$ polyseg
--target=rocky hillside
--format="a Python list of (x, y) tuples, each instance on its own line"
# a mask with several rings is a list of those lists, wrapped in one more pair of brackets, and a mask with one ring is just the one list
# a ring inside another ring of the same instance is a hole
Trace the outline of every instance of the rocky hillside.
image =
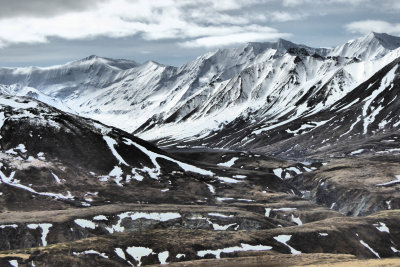
[[(231, 258), (230, 262), (250, 266), (260, 261), (279, 262), (283, 265), (341, 262), (356, 262), (357, 258), (384, 258), (397, 256), (400, 250), (398, 200), (393, 199), (398, 182), (381, 178), (375, 190), (367, 195), (367, 199), (354, 208), (355, 195), (350, 183), (343, 183), (343, 179), (331, 178), (333, 171), (349, 168), (361, 168), (346, 162), (304, 162), (284, 161), (256, 154), (221, 150), (187, 149), (164, 151), (123, 131), (102, 124), (98, 122), (62, 112), (32, 99), (0, 95), (1, 136), (0, 199), (0, 261), (2, 266), (131, 266), (185, 262), (191, 265), (224, 264), (224, 258)], [(336, 188), (347, 197), (334, 199), (333, 191), (326, 188)], [(390, 174), (397, 171), (396, 164), (382, 166)], [(381, 201), (386, 201), (387, 205), (380, 205)], [(325, 185), (319, 180), (323, 176)]]
[[(400, 266), (400, 166), (399, 126), (400, 46), (398, 37), (374, 33), (332, 49), (313, 48), (283, 40), (271, 43), (250, 43), (242, 47), (215, 51), (177, 68), (150, 62), (139, 64), (132, 61), (107, 59), (94, 56), (50, 68), (0, 68), (0, 266), (136, 266), (166, 264), (174, 266), (305, 266), (325, 264), (351, 266)], [(154, 142), (150, 143), (133, 135), (133, 133)]]

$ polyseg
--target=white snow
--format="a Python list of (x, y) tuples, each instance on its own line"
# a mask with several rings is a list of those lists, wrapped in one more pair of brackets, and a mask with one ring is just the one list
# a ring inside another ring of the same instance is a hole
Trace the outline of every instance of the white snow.
[(208, 213), (209, 216), (219, 217), (226, 218), (231, 218), (235, 216), (233, 215), (227, 215), (220, 213)]
[(278, 169), (273, 169), (273, 173), (278, 177), (281, 179), (282, 179), (282, 175), (283, 169), (281, 168), (276, 168)]
[(126, 257), (124, 251), (120, 248), (115, 248), (115, 252), (118, 256), (124, 260), (126, 260)]
[(234, 200), (234, 198), (227, 198), (217, 197), (217, 200), (220, 201), (227, 201)]
[(17, 228), (19, 226), (15, 224), (10, 224), (8, 225), (0, 225), (0, 228), (3, 229), (9, 227), (13, 228)]
[(126, 250), (126, 252), (132, 256), (138, 263), (139, 264), (136, 266), (141, 266), (141, 258), (147, 256), (151, 255), (149, 254), (154, 254), (152, 249), (144, 247), (140, 247), (132, 246), (133, 247), (128, 247)]
[(392, 246), (391, 249), (394, 253), (396, 253), (400, 252), (400, 251), (395, 248)]
[(169, 256), (169, 252), (167, 251), (163, 251), (165, 252), (162, 252), (158, 254), (158, 258), (160, 262), (160, 264), (168, 264), (167, 261), (166, 261)]
[(98, 215), (94, 217), (93, 216), (93, 220), (98, 220), (99, 221), (104, 220), (108, 220), (106, 216), (102, 215)]
[(237, 180), (232, 178), (226, 177), (224, 177), (216, 176), (217, 179), (225, 183), (240, 183), (244, 181)]
[(179, 258), (185, 257), (185, 254), (178, 254), (177, 253), (176, 258), (181, 259)]
[(377, 108), (368, 116), (367, 115), (368, 108), (370, 108), (371, 103), (374, 101), (376, 97), (384, 91), (392, 82), (395, 76), (395, 72), (396, 72), (398, 66), (397, 65), (389, 71), (382, 79), (382, 81), (379, 88), (373, 91), (371, 95), (363, 101), (365, 101), (363, 108), (362, 114), (364, 118), (364, 135), (365, 133), (366, 135), (369, 124), (370, 124), (374, 121), (376, 116), (380, 111), (380, 110), (384, 108), (380, 106)]
[(119, 154), (116, 150), (115, 147), (118, 143), (112, 138), (108, 136), (103, 136), (103, 138), (106, 142), (109, 148), (114, 156), (118, 161), (121, 165), (122, 164), (129, 166), (128, 165), (125, 161)]
[(132, 219), (130, 220), (145, 219), (161, 221), (166, 221), (181, 218), (181, 214), (174, 212), (166, 212), (162, 213), (154, 212), (149, 213), (141, 212), (129, 212), (119, 215), (120, 218), (126, 218), (130, 217)]
[(80, 226), (80, 227), (85, 228), (95, 229), (96, 228), (96, 224), (89, 220), (83, 219), (75, 219), (74, 222)]
[(391, 181), (389, 182), (378, 184), (376, 185), (379, 186), (384, 186), (391, 185), (395, 184), (400, 183), (400, 175), (396, 175), (396, 180)]
[(58, 182), (60, 185), (61, 181), (57, 175), (55, 175), (52, 171), (51, 173), (54, 178), (57, 184)]
[[(3, 126), (6, 118), (4, 114), (4, 112), (0, 112), (0, 131)], [(0, 138), (1, 140), (1, 136)]]
[(233, 178), (240, 179), (244, 179), (248, 177), (245, 175), (235, 175), (231, 177)]
[(30, 187), (23, 185), (19, 183), (21, 181), (14, 179), (15, 171), (11, 172), (11, 174), (7, 177), (1, 170), (0, 172), (0, 178), (2, 182), (7, 184), (11, 186), (17, 187), (30, 192), (34, 194), (53, 197), (57, 199), (72, 199), (74, 198), (69, 191), (67, 191), (67, 195), (65, 195), (58, 193), (42, 192), (38, 192)]
[(19, 144), (18, 146), (14, 148), (14, 150), (18, 150), (22, 153), (26, 153), (27, 151), (24, 144)]
[(19, 265), (18, 266), (18, 261), (16, 260), (11, 260), (10, 259), (9, 264), (14, 267), (18, 267)]
[(389, 229), (386, 225), (385, 223), (380, 222), (376, 225), (374, 225), (378, 231), (383, 232), (390, 233)]
[(7, 98), (4, 96), (2, 96), (0, 100), (0, 104), (3, 105), (11, 106), (12, 108), (19, 109), (26, 109), (33, 108), (37, 107), (37, 103), (33, 102), (23, 103), (18, 102), (19, 99), (17, 98)]
[(212, 194), (216, 194), (214, 193), (216, 192), (214, 187), (212, 185), (208, 184), (206, 184), (209, 190)]
[(328, 233), (319, 233), (319, 236), (328, 236)]
[(240, 244), (242, 245), (238, 246), (225, 248), (221, 249), (213, 250), (208, 250), (198, 251), (197, 254), (199, 257), (203, 257), (208, 254), (214, 255), (218, 260), (220, 257), (221, 253), (231, 253), (241, 251), (260, 251), (271, 250), (272, 248), (271, 246), (257, 245), (250, 245), (242, 243)]
[(229, 227), (237, 225), (237, 223), (234, 223), (226, 225), (220, 225), (216, 223), (214, 223), (210, 220), (208, 218), (206, 219), (208, 223), (212, 225), (214, 230), (220, 231), (224, 231), (228, 229)]
[(26, 226), (30, 229), (36, 229), (40, 226), (37, 224), (29, 224)]
[(83, 254), (84, 255), (88, 255), (93, 254), (98, 255), (104, 258), (108, 258), (106, 259), (110, 258), (104, 253), (101, 253), (97, 251), (93, 250), (86, 250), (88, 251), (78, 252), (73, 252), (73, 256), (74, 255), (78, 256)]
[(297, 209), (295, 208), (277, 208), (272, 210), (276, 211), (293, 211)]
[(360, 240), (360, 242), (363, 246), (367, 248), (378, 258), (380, 258), (379, 254), (374, 250), (366, 243), (362, 240)]
[(191, 172), (198, 173), (203, 175), (212, 176), (215, 174), (210, 171), (206, 170), (204, 170), (195, 166), (180, 162), (171, 158), (167, 156), (156, 153), (151, 151), (127, 138), (124, 138), (124, 143), (127, 145), (132, 145), (139, 149), (140, 150), (149, 157), (156, 169), (155, 170), (155, 174), (158, 175), (161, 173), (161, 168), (159, 164), (157, 162), (157, 158), (161, 158), (175, 163), (181, 168), (185, 171)]
[(293, 213), (291, 216), (291, 218), (292, 222), (296, 223), (298, 225), (302, 225), (303, 224), (300, 218), (301, 217), (294, 217)]
[(387, 206), (390, 211), (391, 207), (391, 200), (387, 201), (386, 202)]
[(40, 228), (41, 226), (42, 232), (42, 238), (41, 236), (42, 244), (43, 246), (47, 246), (47, 236), (49, 232), (49, 228), (53, 227), (52, 226), (52, 224), (46, 223), (42, 223), (38, 224), (39, 226)]
[(364, 149), (360, 149), (356, 150), (350, 153), (350, 155), (355, 155), (360, 154), (366, 150)]
[(236, 163), (234, 162), (240, 158), (234, 157), (232, 158), (228, 161), (223, 163), (219, 163), (217, 164), (218, 166), (227, 167), (231, 167)]
[(288, 167), (290, 168), (286, 168), (286, 170), (293, 171), (297, 174), (301, 174), (302, 173), (298, 168), (294, 167)]
[(269, 217), (270, 216), (271, 208), (265, 208), (265, 217)]
[(43, 161), (45, 160), (44, 153), (42, 152), (40, 152), (37, 154), (38, 158), (39, 159)]
[(295, 249), (286, 243), (291, 239), (292, 235), (280, 235), (276, 237), (273, 238), (277, 241), (283, 244), (289, 248), (292, 254), (301, 254), (301, 252)]
[(114, 180), (117, 185), (122, 187), (124, 185), (120, 183), (123, 179), (122, 177), (123, 173), (122, 169), (118, 166), (114, 166), (114, 168), (110, 171), (109, 176), (114, 177), (116, 178)]

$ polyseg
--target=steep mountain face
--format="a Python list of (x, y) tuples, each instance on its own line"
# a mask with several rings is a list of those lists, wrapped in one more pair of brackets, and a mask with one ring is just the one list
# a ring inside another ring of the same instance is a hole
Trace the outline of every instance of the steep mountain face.
[[(66, 110), (71, 109), (80, 114), (137, 134), (146, 139), (157, 140), (167, 138), (181, 140), (189, 138), (195, 139), (213, 130), (219, 129), (238, 118), (248, 117), (257, 122), (261, 120), (273, 122), (288, 113), (295, 111), (300, 115), (305, 111), (324, 109), (352, 90), (398, 56), (399, 38), (383, 34), (373, 33), (333, 49), (313, 48), (292, 43), (282, 39), (272, 43), (250, 43), (239, 48), (219, 50), (202, 56), (178, 68), (163, 65), (153, 62), (147, 62), (141, 65), (130, 61), (106, 59), (93, 56), (61, 66), (45, 68), (0, 69), (0, 82), (2, 88), (33, 88), (44, 95), (38, 99), (53, 105), (55, 100), (62, 103), (56, 104)], [(296, 103), (305, 99), (310, 95), (318, 95), (314, 106), (302, 106), (298, 109)], [(29, 92), (23, 89), (18, 92)]]
[[(252, 150), (270, 155), (288, 158), (301, 158), (308, 157), (323, 158), (350, 155), (354, 152), (361, 149), (360, 153), (373, 152), (384, 153), (398, 147), (396, 142), (382, 142), (378, 145), (368, 146), (369, 141), (373, 143), (380, 139), (391, 139), (390, 136), (396, 135), (400, 124), (398, 94), (398, 88), (400, 84), (399, 75), (400, 71), (399, 64), (400, 58), (397, 58), (379, 71), (366, 81), (349, 92), (343, 98), (338, 98), (327, 105), (326, 90), (330, 85), (337, 90), (336, 94), (341, 96), (340, 85), (342, 80), (346, 78), (344, 71), (337, 73), (335, 77), (325, 84), (320, 91), (314, 92), (310, 90), (308, 95), (300, 100), (295, 100), (293, 104), (294, 109), (290, 110), (274, 121), (265, 120), (265, 124), (260, 118), (251, 121), (248, 117), (241, 117), (230, 123), (226, 124), (222, 130), (212, 132), (200, 141), (187, 141), (187, 145), (200, 144), (207, 146), (217, 143), (219, 147), (233, 147), (237, 149)], [(347, 66), (351, 69), (359, 68), (360, 63)]]
[(328, 53), (329, 56), (336, 56), (353, 58), (357, 58), (361, 60), (372, 60), (377, 59), (385, 55), (396, 48), (400, 47), (400, 37), (393, 36), (383, 33), (377, 33), (373, 32), (362, 38), (352, 40), (343, 45), (337, 47)]

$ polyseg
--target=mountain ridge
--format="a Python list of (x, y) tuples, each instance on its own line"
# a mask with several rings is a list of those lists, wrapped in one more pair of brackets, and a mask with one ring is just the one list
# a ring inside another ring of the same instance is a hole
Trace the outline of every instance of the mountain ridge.
[[(236, 48), (215, 50), (179, 67), (168, 66), (150, 61), (140, 64), (133, 61), (122, 60), (120, 66), (117, 60), (103, 58), (93, 55), (83, 59), (52, 68), (33, 68), (31, 72), (26, 70), (0, 68), (0, 82), (3, 88), (19, 84), (16, 88), (32, 87), (42, 94), (41, 99), (57, 99), (66, 110), (70, 109), (83, 116), (90, 117), (137, 134), (150, 140), (156, 140), (171, 135), (177, 138), (188, 138), (217, 129), (239, 117), (251, 114), (252, 120), (276, 120), (279, 113), (290, 109), (305, 110), (311, 108), (309, 100), (306, 106), (300, 104), (306, 96), (318, 95), (323, 100), (320, 104), (314, 101), (321, 108), (326, 108), (339, 98), (352, 90), (359, 83), (363, 81), (397, 56), (397, 51), (384, 48), (400, 46), (397, 42), (398, 38), (384, 34), (372, 33), (332, 49), (314, 48), (280, 39), (275, 42), (258, 43), (252, 42)], [(289, 100), (297, 102), (302, 109), (297, 109)], [(156, 132), (165, 132), (165, 136), (157, 136)], [(21, 88), (18, 92), (30, 92)], [(380, 44), (385, 41), (385, 47)]]

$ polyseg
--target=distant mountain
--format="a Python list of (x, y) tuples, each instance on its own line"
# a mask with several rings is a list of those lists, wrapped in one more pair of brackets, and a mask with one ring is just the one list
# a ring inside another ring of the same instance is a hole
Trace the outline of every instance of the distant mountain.
[[(314, 48), (297, 44), (281, 39), (276, 42), (258, 43), (249, 43), (238, 48), (218, 50), (201, 56), (195, 60), (179, 67), (172, 67), (149, 61), (140, 65), (132, 61), (107, 59), (93, 56), (64, 65), (45, 68), (0, 68), (0, 88), (12, 94), (26, 95), (33, 90), (40, 100), (62, 107), (66, 110), (70, 109), (79, 114), (134, 133), (147, 140), (162, 141), (164, 145), (187, 141), (199, 142), (214, 147), (235, 147), (239, 145), (236, 141), (226, 144), (222, 141), (218, 143), (202, 142), (205, 137), (228, 129), (230, 124), (242, 121), (244, 127), (249, 127), (258, 131), (306, 116), (327, 110), (382, 68), (400, 56), (400, 38), (384, 34), (373, 33), (332, 49)], [(9, 88), (34, 88), (30, 89), (9, 90)]]
[(378, 33), (372, 32), (364, 37), (353, 40), (350, 41), (333, 49), (333, 50), (328, 53), (329, 56), (337, 56), (344, 57), (357, 58), (361, 60), (372, 60), (377, 59), (385, 55), (391, 51), (400, 47), (400, 37), (392, 36), (385, 33)]

